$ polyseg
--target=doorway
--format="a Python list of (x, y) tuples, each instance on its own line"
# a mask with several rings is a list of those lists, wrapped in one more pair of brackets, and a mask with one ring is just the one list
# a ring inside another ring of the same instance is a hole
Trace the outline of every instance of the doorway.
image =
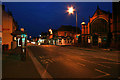
[(93, 46), (97, 46), (98, 44), (98, 35), (93, 35)]

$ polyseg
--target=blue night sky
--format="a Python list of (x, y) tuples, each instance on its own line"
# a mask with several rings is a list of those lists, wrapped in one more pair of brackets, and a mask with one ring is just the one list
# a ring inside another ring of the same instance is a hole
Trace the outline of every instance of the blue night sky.
[(80, 22), (81, 24), (83, 17), (86, 22), (87, 23), (89, 19), (89, 15), (91, 18), (97, 8), (97, 5), (99, 5), (100, 9), (107, 11), (110, 11), (112, 14), (112, 3), (110, 2), (75, 2), (77, 3), (73, 2), (10, 2), (6, 3), (2, 3), (6, 6), (6, 11), (8, 8), (10, 12), (11, 11), (15, 20), (18, 24), (20, 29), (22, 26), (27, 31), (28, 35), (37, 36), (42, 32), (47, 32), (49, 28), (56, 29), (57, 29), (62, 25), (70, 25), (75, 26), (76, 24), (75, 14), (73, 15), (68, 15), (68, 13), (66, 13), (67, 7), (73, 5), (76, 10), (77, 8), (78, 16), (78, 27), (82, 27), (80, 26)]

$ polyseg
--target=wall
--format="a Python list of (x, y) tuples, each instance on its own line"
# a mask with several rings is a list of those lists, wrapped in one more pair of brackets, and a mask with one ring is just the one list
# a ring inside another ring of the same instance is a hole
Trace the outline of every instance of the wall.
[(8, 44), (9, 45), (8, 49), (11, 49), (11, 43), (13, 40), (13, 36), (11, 34), (13, 31), (13, 27), (12, 29), (13, 25), (13, 17), (11, 16), (3, 10), (2, 13), (2, 45)]
[(112, 16), (113, 20), (113, 24), (111, 25), (113, 25), (112, 29), (113, 37), (112, 45), (114, 45), (111, 47), (119, 48), (120, 49), (119, 45), (120, 47), (120, 10), (119, 12), (120, 8), (120, 1), (118, 2), (113, 2), (112, 5), (113, 10), (112, 8), (113, 12), (112, 10), (113, 13)]
[(56, 35), (61, 36), (65, 36), (65, 32), (66, 32), (66, 36), (70, 36), (73, 37), (74, 35), (75, 34), (71, 31), (59, 31), (57, 32), (58, 34)]
[[(57, 41), (57, 45), (71, 45), (74, 44), (74, 40), (75, 36), (74, 38), (74, 32), (70, 31), (58, 31), (57, 34), (57, 36), (59, 36)], [(72, 37), (74, 39), (69, 39), (69, 37)], [(66, 36), (65, 34), (66, 32)], [(61, 37), (61, 38), (60, 39), (60, 37)], [(62, 38), (63, 37), (65, 38)], [(59, 42), (60, 41), (62, 42)], [(62, 43), (63, 44), (61, 44), (61, 43)]]

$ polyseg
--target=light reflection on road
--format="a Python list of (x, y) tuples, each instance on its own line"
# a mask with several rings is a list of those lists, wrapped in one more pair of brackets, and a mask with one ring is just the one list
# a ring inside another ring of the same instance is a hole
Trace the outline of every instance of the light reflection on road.
[[(71, 78), (71, 77), (75, 78), (78, 77), (76, 78), (86, 77), (90, 78), (91, 77), (101, 77), (110, 76), (112, 73), (110, 71), (115, 69), (115, 73), (116, 71), (117, 73), (116, 64), (119, 64), (112, 59), (114, 56), (112, 58), (110, 54), (111, 59), (105, 58), (105, 55), (100, 52), (100, 54), (98, 54), (98, 52), (83, 51), (81, 50), (73, 49), (69, 49), (62, 47), (50, 45), (43, 45), (41, 46), (37, 46), (34, 48), (42, 50), (41, 49), (43, 50), (38, 54), (37, 52), (37, 55), (39, 55), (40, 62), (44, 64), (45, 61), (46, 63), (47, 61), (48, 65), (47, 71), (54, 77), (66, 77)], [(102, 64), (106, 62), (111, 63), (115, 62), (116, 63), (115, 65)], [(34, 50), (33, 51), (31, 47), (31, 51), (32, 50), (34, 55), (36, 55)], [(58, 70), (59, 68), (59, 66), (61, 70), (62, 71)], [(104, 58), (100, 56), (104, 55)], [(64, 71), (65, 71), (67, 72), (63, 72)], [(110, 75), (105, 75), (108, 74)], [(54, 69), (55, 67), (56, 69)], [(63, 75), (61, 74), (63, 73)]]

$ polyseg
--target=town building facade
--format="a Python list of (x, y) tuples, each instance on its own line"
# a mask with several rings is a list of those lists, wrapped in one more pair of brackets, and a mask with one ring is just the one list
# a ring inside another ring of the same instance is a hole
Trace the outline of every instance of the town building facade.
[[(76, 27), (71, 26), (67, 25), (69, 26), (66, 25), (66, 26), (63, 25), (55, 31), (52, 32), (54, 33), (49, 36), (50, 43), (51, 41), (53, 45), (73, 45), (78, 42), (78, 37), (76, 37)], [(79, 30), (81, 29), (77, 27), (77, 32), (80, 37), (80, 33), (81, 31)]]
[(12, 12), (6, 12), (5, 10), (5, 6), (2, 6), (2, 43), (3, 49), (8, 49), (6, 50), (11, 49), (12, 49), (13, 36), (10, 34), (16, 30), (18, 26), (17, 25), (11, 13)]
[(20, 29), (22, 30), (17, 30), (10, 34), (13, 36), (13, 42), (12, 40), (13, 46), (12, 44), (12, 49), (15, 49), (17, 47), (21, 47), (24, 42), (26, 47), (27, 43), (27, 32), (23, 30), (25, 29), (23, 28)]
[(113, 2), (112, 5), (112, 11), (113, 9), (112, 13), (113, 11), (112, 17), (113, 21), (112, 34), (113, 34), (112, 41), (111, 45), (113, 45), (113, 47), (118, 48), (120, 49), (120, 10), (119, 12), (120, 8), (120, 1), (118, 2)]
[[(118, 27), (120, 27), (118, 24), (117, 22), (117, 24), (118, 26), (114, 26), (116, 25), (116, 21), (114, 21), (114, 16), (112, 15), (115, 15), (114, 8), (113, 10), (113, 14), (108, 11), (109, 12), (102, 10), (97, 6), (97, 8), (95, 12), (92, 17), (89, 17), (89, 22), (86, 24), (84, 21), (81, 23), (82, 27), (82, 36), (81, 34), (82, 40), (82, 44), (86, 46), (89, 46), (87, 45), (91, 44), (91, 46), (97, 46), (105, 48), (111, 47), (115, 46), (114, 41), (115, 43), (115, 33), (118, 37), (119, 31), (118, 32), (119, 28)], [(116, 33), (115, 32), (114, 34), (115, 30), (116, 29)], [(118, 16), (118, 13), (117, 14)], [(117, 30), (116, 28), (117, 27)]]

